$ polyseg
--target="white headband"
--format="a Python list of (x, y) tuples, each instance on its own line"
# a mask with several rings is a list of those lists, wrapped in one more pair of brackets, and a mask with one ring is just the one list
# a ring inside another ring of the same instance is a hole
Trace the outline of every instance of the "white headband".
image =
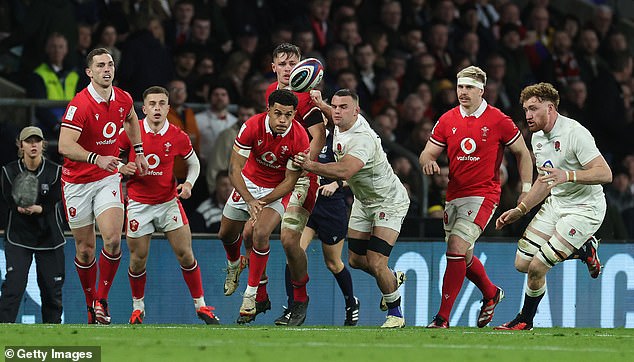
[(475, 79), (468, 77), (459, 77), (457, 80), (457, 85), (469, 85), (473, 86), (482, 90), (484, 90), (484, 83), (481, 82)]

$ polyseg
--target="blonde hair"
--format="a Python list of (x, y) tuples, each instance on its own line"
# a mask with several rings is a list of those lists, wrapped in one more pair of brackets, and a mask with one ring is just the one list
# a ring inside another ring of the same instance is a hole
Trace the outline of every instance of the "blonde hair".
[(487, 76), (485, 72), (480, 68), (476, 66), (468, 66), (457, 73), (457, 78), (459, 78), (466, 77), (471, 78), (483, 83), (483, 85), (486, 85)]
[(535, 97), (541, 102), (547, 101), (552, 102), (557, 110), (560, 100), (559, 94), (552, 84), (543, 82), (525, 87), (522, 91), (520, 95), (520, 104), (522, 105), (531, 98)]

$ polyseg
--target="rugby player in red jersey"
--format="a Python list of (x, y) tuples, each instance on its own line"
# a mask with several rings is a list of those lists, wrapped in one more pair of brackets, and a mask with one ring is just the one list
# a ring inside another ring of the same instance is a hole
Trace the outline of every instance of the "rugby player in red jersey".
[[(242, 263), (239, 240), (246, 222), (251, 219), (253, 245), (249, 257), (249, 277), (240, 312), (239, 323), (247, 323), (253, 320), (256, 314), (256, 293), (267, 262), (270, 249), (269, 242), (270, 235), (280, 222), (289, 202), (290, 194), (301, 174), (301, 169), (292, 165), (291, 156), (309, 150), (309, 141), (305, 129), (294, 119), (297, 106), (297, 98), (290, 90), (274, 90), (268, 98), (268, 112), (255, 115), (245, 122), (236, 137), (230, 162), (229, 173), (234, 189), (224, 208), (219, 235), (225, 247), (228, 260)], [(307, 303), (302, 308), (298, 307), (296, 324), (301, 325), (305, 318)]]
[(433, 128), (431, 136), (420, 156), (420, 164), (426, 176), (441, 172), (436, 160), (446, 148), (449, 161), (449, 178), (444, 215), (444, 224), (447, 246), (447, 264), (442, 285), (440, 310), (427, 328), (448, 328), (451, 309), (462, 286), (465, 276), (483, 292), (483, 302), (477, 324), (481, 329), (491, 321), (496, 306), (504, 298), (504, 291), (489, 280), (483, 265), (473, 253), (475, 242), (488, 224), (500, 200), (501, 189), (499, 179), (499, 170), (505, 146), (516, 156), (522, 187), (521, 199), (531, 187), (532, 175), (532, 160), (520, 131), (509, 117), (482, 99), (486, 82), (486, 73), (476, 66), (470, 66), (457, 73), (457, 96), (460, 104), (443, 114)]
[[(169, 93), (165, 88), (156, 86), (147, 89), (143, 95), (144, 102), (143, 111), (146, 116), (139, 124), (149, 166), (149, 170), (146, 176), (141, 177), (135, 173), (136, 167), (134, 162), (130, 162), (119, 170), (130, 177), (127, 183), (127, 243), (130, 253), (130, 263), (128, 273), (133, 299), (133, 312), (129, 320), (130, 324), (142, 324), (145, 316), (144, 294), (146, 281), (146, 267), (152, 233), (156, 231), (164, 232), (178, 260), (183, 276), (194, 302), (195, 310), (199, 318), (207, 324), (219, 324), (219, 319), (213, 314), (214, 307), (206, 306), (199, 265), (192, 251), (192, 239), (187, 217), (178, 198), (188, 199), (191, 195), (191, 190), (200, 172), (200, 163), (193, 149), (189, 136), (177, 127), (166, 120), (169, 109)], [(181, 156), (185, 160), (188, 170), (185, 182), (177, 185), (173, 172), (175, 156)], [(120, 149), (124, 152), (129, 152), (129, 160), (134, 161), (136, 154), (132, 149), (132, 143), (124, 132), (119, 140)]]
[[(85, 296), (88, 310), (88, 323), (110, 324), (110, 316), (107, 303), (107, 297), (121, 258), (120, 242), (124, 219), (121, 178), (117, 171), (120, 159), (117, 141), (121, 127), (125, 129), (138, 155), (135, 161), (139, 175), (144, 176), (148, 169), (148, 164), (144, 156), (138, 121), (131, 96), (126, 92), (112, 85), (115, 74), (114, 62), (109, 50), (98, 48), (88, 53), (86, 73), (92, 82), (71, 100), (63, 116), (58, 145), (59, 153), (64, 156), (62, 176), (65, 213), (75, 240), (76, 249), (75, 264)], [(104, 244), (98, 264), (95, 255), (96, 243), (95, 220), (99, 228)], [(99, 268), (99, 281), (96, 286), (97, 270)]]

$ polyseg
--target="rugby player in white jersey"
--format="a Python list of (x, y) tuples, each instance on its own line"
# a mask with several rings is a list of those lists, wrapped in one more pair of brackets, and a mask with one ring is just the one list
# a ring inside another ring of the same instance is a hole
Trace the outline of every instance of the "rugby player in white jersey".
[(336, 162), (324, 163), (313, 161), (306, 153), (297, 155), (292, 159), (305, 170), (333, 180), (346, 180), (354, 196), (354, 201), (348, 226), (349, 263), (351, 267), (360, 269), (375, 277), (378, 286), (382, 293), (388, 308), (387, 319), (381, 328), (401, 328), (406, 325), (400, 306), (401, 299), (395, 274), (388, 267), (389, 256), (400, 232), (401, 226), (409, 206), (409, 198), (405, 188), (393, 171), (382, 148), (380, 139), (360, 113), (358, 94), (348, 89), (341, 89), (332, 97), (330, 111), (325, 112), (332, 120), (335, 125), (333, 146)]
[(558, 113), (559, 95), (556, 89), (547, 82), (525, 87), (520, 96), (529, 129), (533, 134), (531, 141), (539, 176), (526, 196), (515, 208), (506, 211), (496, 221), (497, 230), (516, 221), (545, 199), (543, 204), (528, 226), (518, 245), (515, 262), (516, 269), (528, 275), (523, 308), (514, 320), (494, 328), (502, 330), (531, 330), (538, 305), (546, 291), (546, 275), (552, 267), (576, 253), (580, 253), (582, 260), (588, 262), (592, 277), (592, 267), (601, 269), (595, 248), (586, 245), (603, 222), (606, 210), (606, 201), (601, 184), (611, 183), (612, 173), (589, 131), (579, 123)]

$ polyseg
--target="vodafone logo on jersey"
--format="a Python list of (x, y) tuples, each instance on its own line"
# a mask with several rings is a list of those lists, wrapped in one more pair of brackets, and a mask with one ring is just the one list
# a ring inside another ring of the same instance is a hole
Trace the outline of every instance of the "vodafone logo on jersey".
[(148, 167), (149, 169), (147, 174), (150, 175), (160, 176), (163, 175), (163, 171), (154, 171), (154, 169), (158, 167), (160, 164), (160, 158), (155, 154), (150, 154), (146, 156), (146, 158), (148, 163)]
[(259, 159), (256, 159), (259, 164), (269, 167), (274, 168), (278, 168), (280, 167), (279, 163), (278, 165), (273, 164), (277, 161), (277, 157), (272, 151), (268, 151), (261, 155)]
[(477, 147), (476, 142), (471, 138), (468, 137), (463, 139), (460, 143), (460, 147), (462, 151), (463, 151), (465, 155), (461, 156), (457, 156), (457, 160), (460, 161), (479, 161), (481, 157), (474, 157), (469, 155), (476, 151)]
[(116, 142), (116, 139), (112, 137), (117, 133), (118, 128), (114, 122), (109, 122), (104, 125), (104, 126), (102, 130), (102, 135), (106, 138), (105, 140), (97, 141), (96, 144), (99, 145), (108, 145), (112, 144)]

